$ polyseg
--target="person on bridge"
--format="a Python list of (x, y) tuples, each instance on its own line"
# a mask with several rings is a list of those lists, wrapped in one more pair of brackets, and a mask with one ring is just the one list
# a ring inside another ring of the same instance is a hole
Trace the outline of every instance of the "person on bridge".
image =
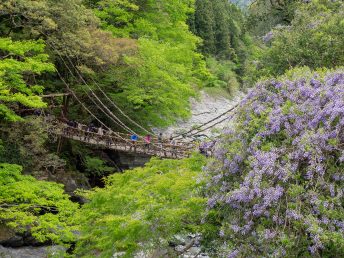
[(132, 145), (131, 144), (130, 149), (131, 150), (133, 146), (134, 150), (135, 152), (136, 150), (136, 143), (138, 140), (138, 136), (136, 134), (132, 134), (130, 137), (130, 138)]
[(109, 148), (113, 142), (111, 137), (113, 132), (109, 127), (108, 131), (105, 132), (106, 138), (106, 144)]
[(72, 135), (72, 129), (74, 126), (74, 122), (72, 120), (68, 120), (67, 123), (67, 127), (64, 128), (64, 133), (67, 137), (68, 136)]
[(177, 147), (176, 149), (177, 144), (175, 140), (172, 136), (171, 134), (170, 140), (170, 144), (172, 148), (172, 156), (177, 157)]
[(103, 130), (102, 126), (100, 126), (97, 131), (98, 137), (97, 136), (97, 141), (98, 143), (103, 140), (104, 132), (104, 128)]
[(85, 141), (89, 141), (91, 136), (91, 133), (94, 129), (94, 127), (93, 123), (90, 123), (86, 130), (84, 139)]
[(163, 146), (163, 136), (161, 132), (160, 132), (158, 136), (158, 144), (161, 150), (162, 150)]
[(150, 148), (151, 140), (151, 134), (150, 136), (149, 134), (144, 137), (145, 144), (145, 148), (149, 149)]
[(161, 132), (160, 132), (158, 136), (158, 143), (161, 143), (162, 145), (163, 137), (163, 136)]
[(41, 116), (42, 115), (42, 111), (39, 109), (35, 109), (34, 111), (34, 115), (37, 116)]

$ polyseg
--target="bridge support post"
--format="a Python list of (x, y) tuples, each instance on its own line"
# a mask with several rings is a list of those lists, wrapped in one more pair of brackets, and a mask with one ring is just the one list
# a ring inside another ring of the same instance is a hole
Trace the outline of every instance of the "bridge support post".
[(59, 136), (58, 139), (57, 150), (57, 154), (59, 154), (61, 152), (62, 146), (63, 137)]
[(63, 98), (63, 105), (61, 114), (63, 118), (67, 118), (68, 117), (69, 105), (70, 98), (69, 95), (64, 95)]

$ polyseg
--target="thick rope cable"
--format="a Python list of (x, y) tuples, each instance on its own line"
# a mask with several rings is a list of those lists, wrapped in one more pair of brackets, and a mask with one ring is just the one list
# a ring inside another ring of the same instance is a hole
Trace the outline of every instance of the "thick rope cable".
[[(136, 126), (146, 132), (146, 133), (155, 135), (156, 134), (152, 131), (150, 131), (145, 128), (132, 119), (120, 108), (114, 102), (102, 89), (96, 80), (94, 80), (91, 76), (90, 78), (97, 87), (99, 90), (110, 103), (129, 121)], [(81, 60), (77, 57), (76, 57), (78, 62), (82, 64), (80, 61)], [(61, 40), (65, 43), (65, 42), (62, 38)], [(77, 69), (74, 65), (75, 70), (77, 70)], [(105, 71), (101, 68), (101, 69), (103, 72)], [(79, 71), (78, 72), (79, 74)]]
[[(104, 108), (99, 107), (99, 106), (89, 95), (85, 89), (82, 90), (87, 94), (87, 95), (90, 100), (106, 115), (116, 124), (118, 125), (130, 133), (132, 133), (136, 134), (135, 132), (128, 127), (114, 115), (112, 113), (101, 101), (93, 91), (91, 88), (79, 73), (79, 77), (90, 90), (92, 94), (98, 101), (103, 107)], [(59, 56), (61, 60), (64, 64), (73, 77), (77, 79), (77, 78), (69, 67), (64, 59), (58, 51), (51, 43), (47, 42), (47, 43), (52, 49), (56, 51), (56, 52)], [(68, 58), (70, 63), (74, 66), (72, 62), (68, 56)], [(103, 110), (105, 109), (108, 113), (107, 113)], [(46, 36), (48, 35), (43, 34)], [(110, 113), (110, 117), (109, 115)]]
[[(146, 129), (135, 121), (128, 116), (122, 109), (117, 106), (111, 99), (102, 89), (96, 81), (91, 77), (91, 79), (95, 84), (100, 91), (111, 104), (126, 118), (133, 124), (147, 133), (150, 134), (157, 135), (152, 131), (150, 131)], [(102, 68), (101, 70), (104, 72), (104, 71)]]
[[(68, 55), (67, 54), (67, 58), (74, 69), (78, 74), (78, 75), (80, 78), (88, 87), (97, 100), (105, 107), (109, 114), (110, 114), (114, 117), (116, 117), (116, 119), (132, 133), (137, 134), (136, 132), (127, 126), (116, 116), (112, 113), (113, 112), (104, 105), (99, 98), (90, 87), (82, 76), (80, 72), (70, 59)], [(154, 133), (147, 130), (133, 120), (122, 111), (108, 96), (101, 88), (97, 82), (91, 77), (91, 79), (100, 91), (113, 106), (126, 118), (135, 125), (141, 129), (149, 134), (154, 134)], [(76, 57), (78, 62), (79, 62), (80, 58)], [(60, 39), (65, 43), (66, 43), (62, 38)]]
[(229, 119), (232, 119), (233, 118), (235, 114), (232, 114), (232, 115), (221, 120), (210, 126), (196, 132), (188, 136), (191, 137), (197, 134), (205, 131), (210, 129), (219, 124)]
[[(156, 134), (152, 131), (149, 131), (143, 127), (133, 120), (127, 115), (112, 101), (98, 85), (97, 82), (96, 84), (98, 88), (105, 97), (119, 112), (126, 118), (135, 125), (144, 131), (149, 134), (151, 134), (155, 135)], [(94, 82), (96, 81), (92, 79)]]
[[(226, 111), (222, 113), (216, 117), (208, 121), (201, 125), (196, 127), (197, 128), (192, 128), (192, 129), (186, 132), (178, 134), (172, 138), (175, 139), (181, 136), (183, 137), (181, 138), (189, 137), (194, 135), (200, 132), (202, 132), (206, 130), (201, 130), (196, 132), (191, 135), (187, 135), (190, 133), (191, 133), (196, 130), (202, 128), (202, 127), (215, 121), (228, 113), (232, 111), (238, 107), (238, 104), (236, 104), (236, 105), (232, 107)], [(226, 120), (225, 118), (223, 121)], [(217, 125), (216, 123), (215, 125)]]
[(61, 80), (67, 88), (68, 90), (73, 96), (82, 107), (94, 118), (102, 125), (107, 129), (109, 130), (110, 128), (106, 125), (86, 107), (82, 102), (76, 95), (73, 90), (72, 91), (68, 84), (64, 79), (58, 70), (56, 68), (56, 72)]
[[(69, 57), (68, 55), (67, 58), (74, 69), (75, 70), (77, 71), (79, 77), (86, 86), (87, 86), (91, 93), (100, 104), (104, 108), (100, 108), (98, 104), (91, 98), (90, 98), (88, 94), (87, 95), (98, 108), (105, 114), (115, 123), (121, 127), (128, 132), (136, 134), (133, 130), (126, 126), (120, 119), (115, 116), (99, 98), (94, 92), (90, 86), (87, 83), (80, 73), (79, 73)], [(62, 56), (62, 61), (63, 61), (67, 68), (74, 78), (77, 78), (73, 73), (69, 66), (66, 64)], [(86, 90), (83, 89), (85, 93), (87, 93)], [(104, 110), (104, 109), (107, 111), (106, 113)]]
[(68, 90), (84, 109), (94, 118), (106, 129), (109, 131), (110, 131), (116, 135), (118, 137), (127, 142), (128, 142), (128, 140), (124, 138), (119, 134), (116, 132), (112, 131), (110, 127), (109, 127), (105, 124), (85, 106), (82, 102), (76, 95), (73, 90), (72, 91), (68, 84), (64, 79), (58, 70), (56, 68), (56, 71), (59, 77), (63, 83), (64, 83)]
[[(75, 79), (76, 77), (72, 72), (70, 68), (66, 63), (62, 56), (58, 53), (57, 49), (54, 47), (49, 43), (48, 43), (51, 48), (56, 51), (58, 55), (59, 55), (61, 60), (64, 64), (68, 70), (72, 75)], [(86, 82), (80, 74), (79, 75), (80, 79), (84, 80), (83, 81), (88, 87), (95, 97), (97, 97), (98, 101), (101, 102), (97, 96), (94, 93), (91, 88)], [(94, 101), (90, 98), (97, 106), (98, 108), (104, 112)], [(152, 143), (151, 144), (156, 147), (161, 147), (156, 144)], [(130, 132), (133, 133), (143, 138), (143, 137), (139, 135), (133, 131)], [(168, 151), (164, 148), (160, 148), (161, 150), (166, 151)], [(69, 62), (74, 66), (71, 61), (69, 57)], [(104, 107), (108, 110), (106, 106), (102, 103)], [(77, 96), (76, 95), (73, 91), (73, 96)], [(117, 135), (123, 139), (123, 136), (122, 138), (119, 134)], [(112, 121), (114, 120), (110, 117), (110, 118)], [(97, 117), (97, 121), (101, 121), (98, 119)], [(104, 123), (100, 123), (103, 125), (104, 125)], [(130, 131), (131, 129), (127, 127)], [(76, 69), (75, 66), (74, 69)], [(125, 124), (124, 126), (126, 127)], [(126, 141), (128, 141), (127, 139)], [(69, 89), (70, 91), (70, 88)]]
[[(126, 141), (129, 141), (120, 136), (121, 135), (111, 130), (112, 129), (105, 124), (95, 115), (91, 112), (77, 96), (73, 90), (71, 89), (69, 85), (64, 79), (58, 70), (56, 68), (56, 71), (59, 77), (64, 84), (68, 90), (82, 107), (95, 119), (105, 128), (108, 130), (110, 130), (119, 137)], [(51, 44), (47, 42), (47, 44), (51, 47), (56, 50)]]

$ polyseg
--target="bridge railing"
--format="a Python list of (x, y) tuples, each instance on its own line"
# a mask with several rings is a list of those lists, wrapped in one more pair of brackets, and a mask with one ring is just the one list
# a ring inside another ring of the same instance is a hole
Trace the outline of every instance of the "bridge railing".
[(125, 151), (134, 152), (145, 153), (149, 155), (153, 155), (171, 157), (184, 157), (189, 155), (195, 147), (195, 145), (187, 142), (175, 142), (175, 144), (171, 144), (167, 139), (162, 139), (161, 141), (156, 137), (152, 137), (150, 143), (147, 143), (144, 139), (140, 138), (136, 141), (131, 141), (129, 134), (126, 134), (104, 130), (102, 134), (97, 132), (88, 130), (86, 125), (80, 124), (76, 127), (74, 127), (60, 121), (53, 121), (51, 124), (51, 128), (54, 132), (67, 138), (73, 138), (88, 143), (107, 147)]

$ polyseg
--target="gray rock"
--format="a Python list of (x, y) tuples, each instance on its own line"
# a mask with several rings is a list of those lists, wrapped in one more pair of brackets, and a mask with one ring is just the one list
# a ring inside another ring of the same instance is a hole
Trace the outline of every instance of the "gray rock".
[[(243, 93), (238, 93), (237, 96), (232, 99), (229, 99), (223, 96), (212, 96), (205, 92), (201, 90), (201, 95), (199, 99), (190, 99), (192, 116), (186, 121), (179, 121), (176, 125), (169, 127), (163, 131), (163, 134), (166, 138), (170, 135), (174, 135), (185, 132), (191, 129), (195, 126), (200, 125), (213, 119), (228, 110), (232, 107), (239, 103), (243, 97)], [(226, 120), (214, 127), (207, 130), (201, 133), (209, 137), (213, 136), (217, 134), (215, 129), (220, 130), (228, 126), (228, 121)], [(160, 131), (157, 128), (156, 131)], [(212, 125), (213, 123), (208, 124)]]
[(59, 246), (37, 247), (29, 247), (31, 246), (16, 248), (11, 248), (0, 245), (0, 257), (3, 258), (45, 258), (52, 255), (56, 255), (53, 257), (64, 257), (65, 248)]
[(23, 237), (19, 235), (18, 235), (11, 229), (5, 225), (4, 224), (0, 224), (0, 244), (15, 247), (22, 246), (24, 243)]

